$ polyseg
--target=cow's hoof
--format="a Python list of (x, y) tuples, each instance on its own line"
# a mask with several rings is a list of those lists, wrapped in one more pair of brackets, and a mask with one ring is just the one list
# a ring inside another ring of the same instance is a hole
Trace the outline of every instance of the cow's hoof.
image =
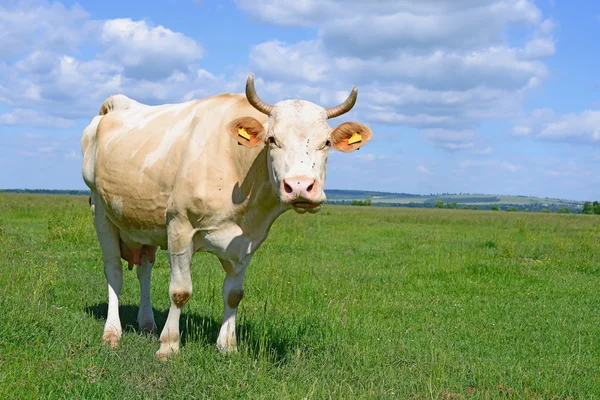
[[(165, 360), (170, 357), (178, 353), (179, 351), (179, 334), (174, 334), (170, 336), (170, 341), (168, 336), (166, 337), (161, 337), (160, 342), (161, 342), (159, 350), (155, 354), (155, 356), (162, 360)], [(177, 338), (177, 340), (173, 339)]]
[(163, 349), (162, 345), (159, 350), (155, 352), (155, 356), (162, 361), (166, 361), (171, 357), (177, 354), (178, 352), (179, 351), (172, 348)]
[(158, 331), (158, 329), (154, 321), (146, 321), (146, 322), (139, 324), (139, 331), (143, 333), (153, 334), (156, 335)]
[(223, 345), (217, 344), (216, 347), (218, 352), (222, 354), (232, 354), (237, 353), (238, 349), (237, 350), (237, 345)]
[(114, 330), (105, 331), (102, 337), (102, 341), (107, 344), (112, 348), (116, 348), (119, 346), (120, 340), (120, 335), (115, 332)]

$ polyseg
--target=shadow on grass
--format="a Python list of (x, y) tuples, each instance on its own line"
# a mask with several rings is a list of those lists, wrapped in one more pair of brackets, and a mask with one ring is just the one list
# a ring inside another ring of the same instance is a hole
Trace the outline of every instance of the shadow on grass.
[[(285, 363), (289, 352), (293, 344), (283, 338), (275, 331), (269, 329), (268, 336), (264, 334), (264, 327), (261, 323), (254, 324), (238, 314), (238, 323), (236, 329), (238, 336), (238, 346), (246, 348), (253, 358), (259, 358), (270, 357), (274, 363)], [(215, 346), (221, 325), (221, 321), (211, 317), (203, 316), (193, 313), (182, 313), (180, 321), (181, 347), (184, 347), (188, 342), (193, 343), (201, 342), (205, 345)], [(141, 333), (138, 327), (137, 320), (138, 307), (133, 305), (119, 305), (119, 313), (124, 332), (130, 332)], [(106, 302), (93, 305), (89, 305), (84, 308), (85, 312), (96, 319), (104, 322), (107, 317), (108, 304)], [(169, 311), (161, 311), (153, 308), (155, 319), (158, 329), (157, 338), (165, 324)]]

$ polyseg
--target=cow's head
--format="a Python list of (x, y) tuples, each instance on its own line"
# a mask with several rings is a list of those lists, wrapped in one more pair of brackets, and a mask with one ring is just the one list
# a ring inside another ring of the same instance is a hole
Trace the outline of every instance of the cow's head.
[(331, 147), (343, 152), (350, 152), (358, 149), (371, 139), (372, 133), (367, 126), (354, 122), (346, 122), (332, 129), (328, 123), (328, 119), (339, 116), (349, 111), (355, 104), (358, 90), (354, 87), (348, 99), (336, 107), (324, 108), (310, 102), (301, 100), (289, 100), (270, 105), (264, 102), (258, 97), (254, 85), (254, 76), (249, 75), (246, 86), (246, 96), (251, 105), (259, 111), (269, 116), (268, 122), (264, 125), (252, 117), (237, 118), (229, 124), (228, 131), (238, 142), (247, 147), (268, 146), (268, 166), (270, 179), (282, 202), (291, 205), (298, 213), (317, 212), (325, 199), (324, 187), (328, 152)]

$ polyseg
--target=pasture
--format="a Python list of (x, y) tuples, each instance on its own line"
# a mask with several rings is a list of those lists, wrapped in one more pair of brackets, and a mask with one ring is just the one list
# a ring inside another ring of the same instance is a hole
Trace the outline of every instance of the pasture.
[[(326, 398), (473, 399), (589, 399), (600, 395), (600, 220), (597, 216), (457, 210), (326, 206), (318, 215), (285, 214), (275, 222), (269, 237), (251, 262), (245, 282), (245, 295), (238, 314), (239, 353), (223, 356), (214, 350), (222, 315), (221, 290), (224, 274), (215, 256), (197, 253), (192, 267), (193, 297), (184, 309), (181, 322), (183, 333), (181, 353), (165, 363), (154, 358), (158, 338), (136, 332), (139, 288), (135, 272), (125, 269), (120, 308), (124, 331), (121, 347), (113, 351), (100, 343), (107, 306), (107, 292), (100, 251), (95, 236), (86, 197), (0, 194), (0, 399), (53, 398), (102, 398), (119, 399), (184, 398), (321, 399)], [(167, 252), (159, 251), (152, 279), (152, 295), (157, 323), (161, 330), (169, 307)]]

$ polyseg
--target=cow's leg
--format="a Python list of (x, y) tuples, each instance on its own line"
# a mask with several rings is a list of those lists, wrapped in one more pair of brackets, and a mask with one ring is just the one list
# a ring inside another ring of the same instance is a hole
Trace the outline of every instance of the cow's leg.
[(122, 268), (119, 241), (119, 233), (117, 228), (108, 218), (102, 205), (99, 201), (94, 201), (93, 211), (95, 228), (102, 252), (104, 263), (104, 270), (108, 285), (108, 312), (103, 334), (102, 339), (113, 347), (118, 346), (122, 333), (122, 329), (119, 314), (119, 297), (122, 285)]
[(173, 353), (177, 353), (179, 349), (180, 334), (179, 333), (179, 325), (181, 310), (192, 295), (191, 266), (193, 251), (193, 246), (192, 239), (193, 231), (189, 223), (177, 223), (176, 221), (169, 224), (169, 251), (170, 273), (169, 295), (171, 300), (171, 304), (166, 322), (160, 336), (160, 348), (155, 354), (162, 359)]
[(217, 349), (222, 352), (233, 352), (237, 351), (236, 327), (236, 317), (238, 306), (244, 296), (243, 283), (246, 271), (247, 263), (237, 265), (227, 260), (220, 259), (222, 265), (227, 275), (224, 280), (223, 289), (223, 293), (224, 311), (222, 323), (217, 341)]
[(147, 256), (143, 256), (141, 264), (137, 268), (137, 275), (140, 286), (140, 305), (138, 315), (138, 326), (141, 331), (148, 331), (154, 333), (158, 331), (155, 321), (151, 301), (151, 292), (150, 288), (151, 278), (151, 274), (154, 263), (149, 260)]

